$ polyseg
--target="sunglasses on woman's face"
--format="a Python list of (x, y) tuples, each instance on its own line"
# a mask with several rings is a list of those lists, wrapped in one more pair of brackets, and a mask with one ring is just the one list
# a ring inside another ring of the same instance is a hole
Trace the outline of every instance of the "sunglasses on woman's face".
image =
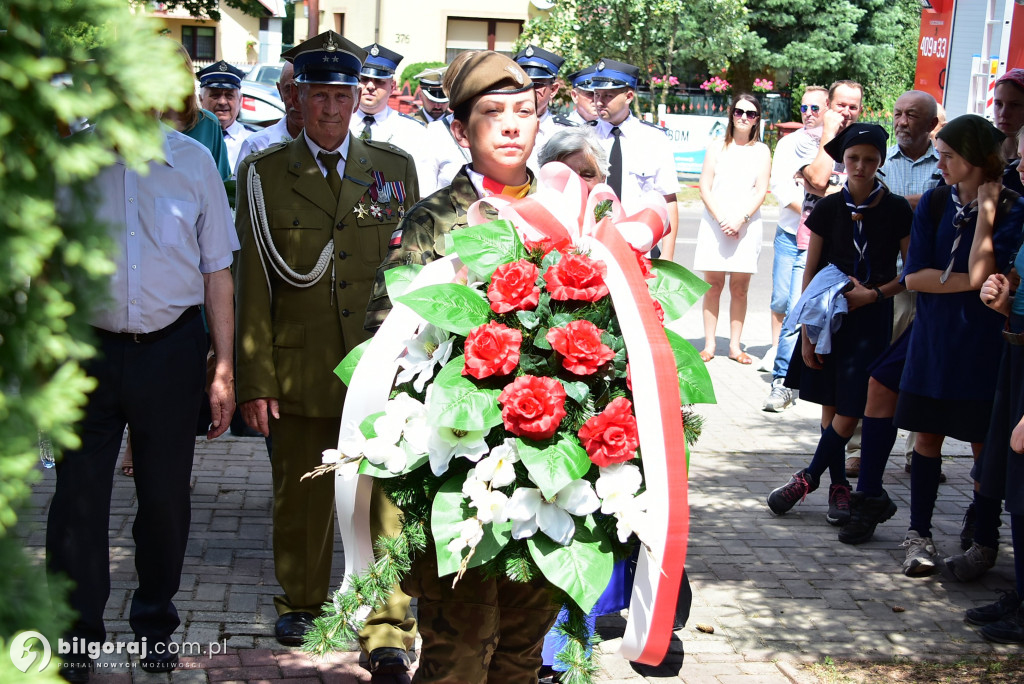
[(732, 113), (734, 118), (740, 119), (745, 118), (751, 120), (756, 120), (760, 114), (755, 110), (750, 110), (742, 109), (737, 107), (733, 109)]
[(800, 107), (800, 111), (803, 113), (807, 113), (808, 109), (812, 112), (816, 114), (820, 111), (820, 105), (812, 105), (802, 104)]

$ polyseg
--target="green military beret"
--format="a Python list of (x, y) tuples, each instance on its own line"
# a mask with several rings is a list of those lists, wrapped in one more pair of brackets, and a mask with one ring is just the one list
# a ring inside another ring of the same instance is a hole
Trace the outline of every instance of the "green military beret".
[(507, 93), (524, 92), (533, 88), (533, 82), (521, 66), (508, 57), (492, 51), (467, 51), (457, 56), (450, 65), (444, 76), (444, 89), (448, 94), (452, 110), (477, 96), (492, 93)]

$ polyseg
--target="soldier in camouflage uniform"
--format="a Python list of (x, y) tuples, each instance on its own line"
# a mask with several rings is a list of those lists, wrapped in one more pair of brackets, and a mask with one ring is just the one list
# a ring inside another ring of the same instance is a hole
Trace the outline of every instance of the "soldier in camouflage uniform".
[[(450, 186), (443, 188), (413, 207), (393, 238), (391, 250), (378, 272), (369, 312), (370, 324), (381, 321), (391, 306), (384, 289), (383, 271), (398, 265), (429, 262), (444, 255), (444, 235), (466, 224), (466, 210), (474, 201), (490, 193), (522, 198), (535, 188), (535, 179), (526, 166), (537, 133), (536, 101), (530, 78), (515, 62), (497, 53), (485, 51), (461, 54), (450, 67), (444, 79), (455, 117), (451, 128), (459, 144), (470, 150), (472, 162), (463, 167)], [(402, 588), (418, 600), (418, 623), (423, 642), (414, 682), (438, 684), (525, 684), (538, 682), (543, 636), (553, 624), (558, 610), (548, 584), (540, 577), (529, 583), (514, 582), (503, 576), (492, 578), (478, 568), (469, 569), (453, 588), (451, 577), (438, 578), (435, 549), (430, 545), (414, 562), (410, 575), (402, 582)]]

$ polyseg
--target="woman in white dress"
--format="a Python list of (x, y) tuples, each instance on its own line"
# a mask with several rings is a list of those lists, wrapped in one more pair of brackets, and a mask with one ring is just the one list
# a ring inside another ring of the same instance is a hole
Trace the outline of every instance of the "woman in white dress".
[(770, 150), (760, 139), (761, 105), (753, 95), (743, 93), (734, 98), (724, 141), (714, 141), (707, 149), (700, 178), (700, 194), (705, 208), (698, 232), (694, 263), (694, 271), (704, 271), (705, 280), (712, 286), (704, 296), (703, 309), (705, 345), (700, 355), (705, 362), (714, 357), (720, 299), (729, 274), (730, 313), (729, 357), (742, 364), (751, 364), (752, 358), (741, 349), (741, 335), (747, 307), (747, 294), (751, 276), (756, 270), (762, 239), (761, 205), (768, 189), (771, 164)]

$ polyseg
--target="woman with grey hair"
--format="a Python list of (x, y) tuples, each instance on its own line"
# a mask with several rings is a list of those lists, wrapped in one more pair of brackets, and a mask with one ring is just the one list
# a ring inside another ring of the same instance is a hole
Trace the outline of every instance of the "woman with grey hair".
[(609, 164), (607, 154), (593, 129), (589, 127), (565, 127), (553, 135), (544, 146), (537, 157), (542, 166), (550, 162), (561, 162), (567, 165), (585, 181), (590, 191), (599, 183), (604, 182), (609, 171)]

